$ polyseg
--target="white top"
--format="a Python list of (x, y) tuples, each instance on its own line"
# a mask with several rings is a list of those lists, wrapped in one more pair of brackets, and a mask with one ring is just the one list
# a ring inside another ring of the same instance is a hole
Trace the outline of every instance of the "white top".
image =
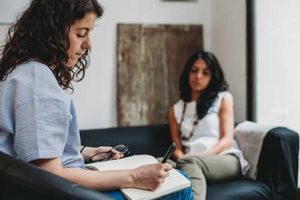
[[(219, 113), (221, 105), (222, 100), (224, 95), (228, 95), (232, 96), (229, 92), (225, 91), (226, 92), (219, 92), (215, 100), (205, 116), (200, 120), (198, 122), (194, 130), (194, 135), (190, 139), (186, 140), (182, 140), (182, 144), (185, 148), (185, 153), (198, 153), (207, 149), (211, 148), (219, 141), (220, 137), (220, 126)], [(189, 137), (194, 126), (193, 124), (197, 117), (196, 110), (196, 101), (186, 103), (186, 108), (181, 126), (181, 132), (182, 136)], [(219, 154), (232, 154), (238, 157), (241, 165), (242, 174), (244, 175), (248, 169), (248, 162), (244, 158), (242, 153), (237, 144), (235, 140), (234, 140), (232, 148), (224, 151)], [(181, 122), (184, 104), (184, 100), (179, 100), (174, 106), (174, 112), (176, 120), (178, 124)]]

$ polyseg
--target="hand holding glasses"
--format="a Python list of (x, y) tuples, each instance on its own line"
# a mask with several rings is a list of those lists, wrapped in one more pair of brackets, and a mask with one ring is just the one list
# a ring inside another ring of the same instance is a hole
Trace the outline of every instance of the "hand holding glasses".
[(127, 146), (123, 144), (118, 144), (108, 151), (104, 152), (100, 152), (95, 154), (89, 158), (88, 162), (91, 163), (103, 161), (109, 160), (111, 158), (117, 153), (120, 153), (124, 155), (124, 157), (129, 156), (130, 154), (129, 149), (128, 151), (128, 146)]

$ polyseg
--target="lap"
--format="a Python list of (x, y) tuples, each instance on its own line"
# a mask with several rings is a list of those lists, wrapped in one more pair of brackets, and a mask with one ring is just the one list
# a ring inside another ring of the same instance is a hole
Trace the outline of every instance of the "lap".
[(104, 193), (109, 196), (116, 200), (126, 200), (126, 197), (122, 194), (120, 190), (112, 190), (114, 191), (110, 191), (104, 192)]
[[(192, 200), (193, 198), (193, 196), (192, 191), (190, 187), (187, 188), (170, 194), (160, 198), (157, 200), (179, 200), (183, 199), (188, 200)], [(115, 190), (113, 191), (103, 192), (114, 199), (119, 200), (126, 200), (126, 197), (122, 194), (120, 190)], [(188, 178), (188, 177), (183, 171), (179, 170), (177, 170), (181, 173)]]
[(220, 155), (198, 156), (194, 156), (196, 155), (182, 157), (178, 162), (178, 167), (188, 172), (190, 170), (195, 170), (193, 171), (201, 170), (205, 177), (206, 177), (207, 181), (217, 181), (229, 179), (234, 178), (238, 176), (240, 176), (240, 167), (239, 160), (233, 155), (228, 154), (226, 155)]

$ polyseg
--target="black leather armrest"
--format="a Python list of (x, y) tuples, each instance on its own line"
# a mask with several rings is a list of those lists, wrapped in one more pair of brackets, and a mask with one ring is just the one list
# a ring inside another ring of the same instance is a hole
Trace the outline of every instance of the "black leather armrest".
[(280, 127), (271, 130), (267, 133), (264, 139), (258, 163), (258, 169), (257, 180), (266, 183), (271, 188), (274, 200), (279, 200), (296, 199), (297, 187), (298, 183), (298, 164), (299, 142), (299, 135), (295, 132), (289, 129)]
[(22, 161), (15, 159), (1, 152), (0, 153), (0, 199), (11, 199), (26, 200), (30, 199), (57, 200), (67, 200), (71, 199), (78, 200), (94, 200), (103, 199), (105, 200), (112, 199), (99, 192), (87, 188), (74, 183), (63, 178), (47, 172), (37, 167), (31, 165)]

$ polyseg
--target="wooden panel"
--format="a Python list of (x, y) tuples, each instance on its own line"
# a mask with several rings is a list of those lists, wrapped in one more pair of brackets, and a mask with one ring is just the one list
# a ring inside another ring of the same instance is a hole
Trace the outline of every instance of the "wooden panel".
[(159, 124), (167, 122), (168, 107), (178, 99), (178, 84), (180, 73), (187, 58), (195, 51), (203, 48), (202, 35), (202, 26), (170, 25), (152, 25), (130, 24), (118, 24), (117, 66), (117, 94), (118, 126), (126, 126), (152, 124)]
[(167, 49), (165, 49), (166, 55), (166, 66), (168, 70), (169, 80), (168, 86), (169, 94), (169, 103), (170, 105), (174, 103), (178, 100), (179, 96), (179, 82), (180, 74), (183, 68), (186, 61), (192, 54), (198, 50), (203, 49), (202, 34), (202, 26), (181, 26), (167, 26), (166, 37), (165, 41)]

